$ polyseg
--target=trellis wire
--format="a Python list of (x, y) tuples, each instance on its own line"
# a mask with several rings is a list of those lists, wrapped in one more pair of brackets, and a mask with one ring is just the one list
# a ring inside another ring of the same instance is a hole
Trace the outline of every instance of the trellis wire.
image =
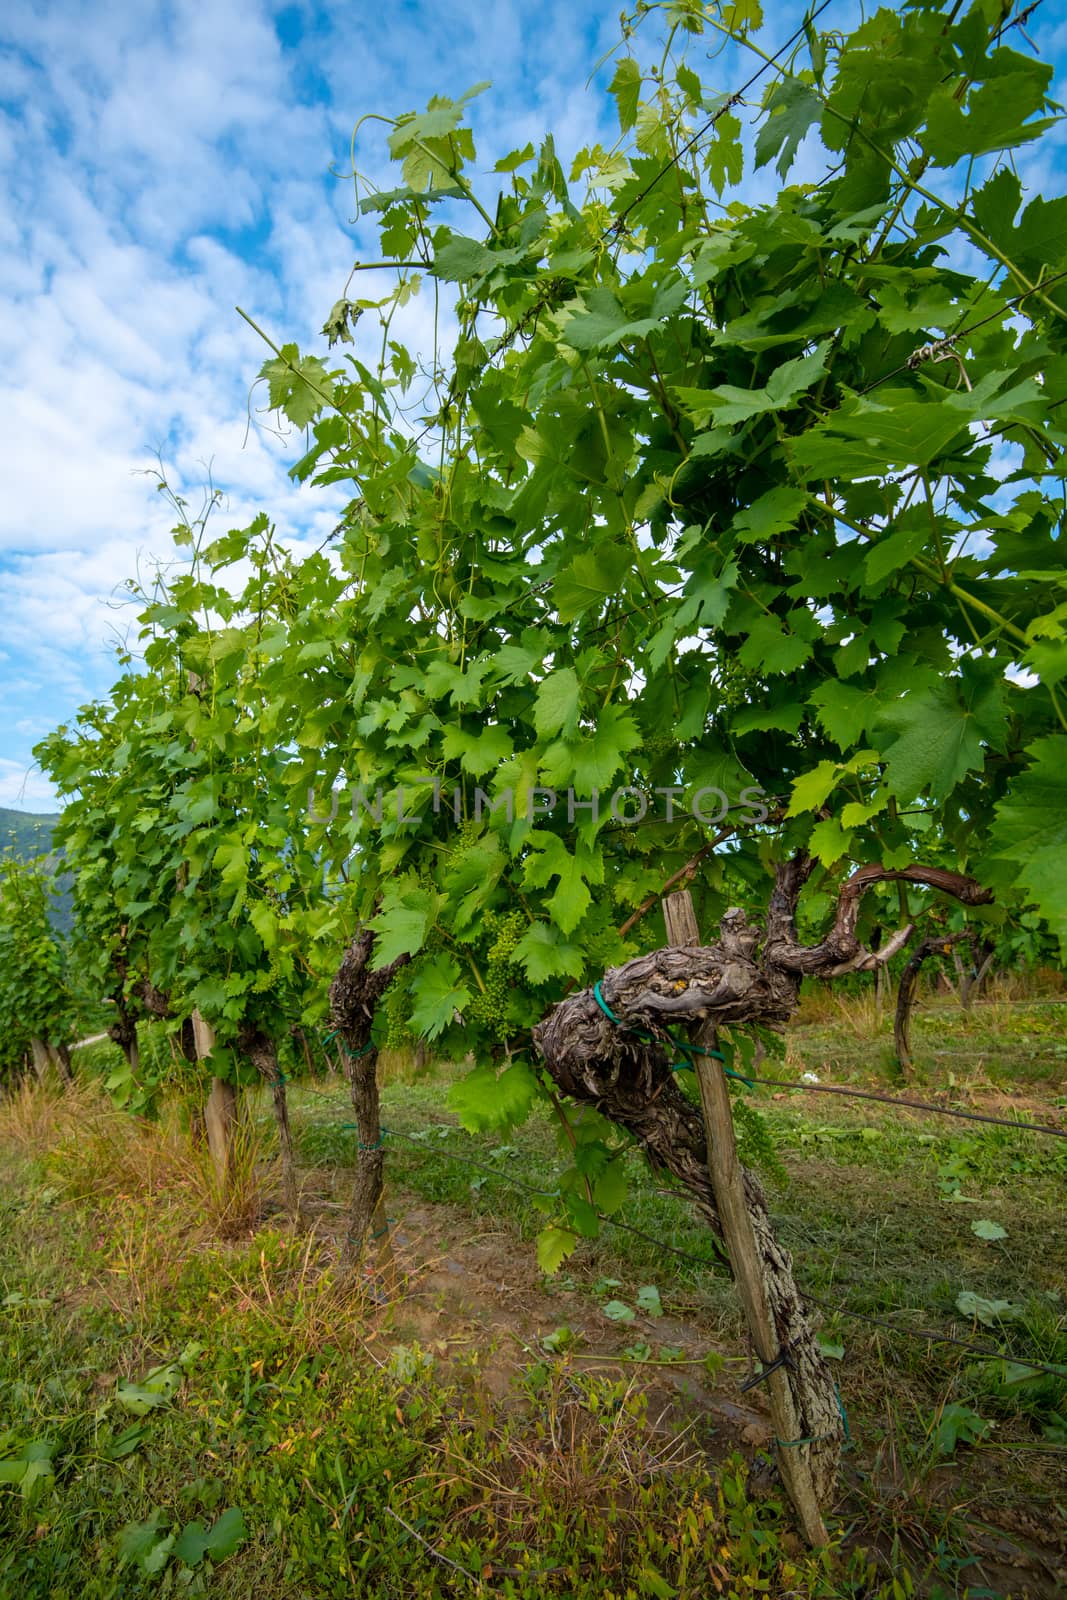
[[(1064, 1378), (1067, 1368), (979, 1345), (973, 1342), (931, 1330), (907, 1328), (801, 1290), (802, 1298), (828, 1312), (928, 1344), (943, 1344), (961, 1349), (981, 1359), (1009, 1363), (1049, 1376)], [(515, 1176), (451, 1151), (438, 1149), (437, 1153), (444, 1159), (482, 1173), (515, 1188), (542, 1198), (558, 1199), (558, 1191), (541, 1188)], [(598, 1212), (598, 1220), (603, 1224), (634, 1235), (653, 1245), (658, 1249), (706, 1270), (715, 1265), (715, 1260), (683, 1249), (633, 1226)], [(429, 1153), (423, 1139), (394, 1128), (382, 1128), (383, 1137), (400, 1138)], [(921, 1308), (900, 1307), (902, 1311)]]
[(758, 1086), (805, 1092), (830, 1094), (874, 1101), (894, 1106), (934, 1113), (940, 1115), (1008, 1128), (1018, 1132), (1034, 1133), (1067, 1139), (1067, 1129), (948, 1107), (898, 1096), (892, 1096), (840, 1085), (827, 1085), (760, 1077), (749, 1074), (748, 1081)]

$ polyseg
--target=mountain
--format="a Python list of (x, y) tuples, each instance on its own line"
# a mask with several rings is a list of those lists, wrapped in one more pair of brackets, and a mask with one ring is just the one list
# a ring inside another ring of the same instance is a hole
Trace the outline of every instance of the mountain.
[(20, 859), (29, 859), (37, 855), (50, 853), (53, 827), (58, 821), (58, 814), (38, 814), (0, 807), (0, 854), (10, 852)]
[[(0, 807), (0, 857), (10, 853), (22, 861), (51, 853), (53, 828), (59, 819), (57, 814), (37, 814)], [(66, 874), (60, 874), (56, 886), (51, 915), (52, 924), (60, 934), (69, 934), (73, 924), (69, 879)]]

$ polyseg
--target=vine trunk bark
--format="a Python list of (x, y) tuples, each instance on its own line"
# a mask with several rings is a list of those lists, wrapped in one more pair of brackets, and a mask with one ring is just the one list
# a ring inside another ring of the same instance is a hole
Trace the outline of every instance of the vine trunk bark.
[[(797, 942), (795, 915), (800, 892), (815, 864), (803, 852), (778, 867), (764, 929), (750, 924), (742, 910), (728, 909), (720, 924), (718, 941), (709, 947), (673, 945), (607, 971), (598, 984), (562, 1000), (534, 1030), (534, 1044), (557, 1087), (573, 1101), (589, 1104), (636, 1136), (653, 1167), (675, 1175), (720, 1238), (724, 1235), (720, 1205), (709, 1172), (709, 1140), (701, 1110), (677, 1087), (670, 1064), (676, 1048), (670, 1027), (768, 1026), (779, 1029), (795, 1011), (804, 974), (835, 977), (851, 971), (870, 971), (900, 950), (914, 930), (909, 926), (895, 932), (876, 954), (861, 947), (855, 932), (861, 898), (870, 883), (889, 880), (919, 883), (947, 892), (966, 904), (984, 904), (992, 896), (973, 880), (942, 869), (919, 866), (891, 870), (874, 864), (859, 869), (841, 888), (833, 926), (819, 945), (806, 947)], [(770, 1315), (776, 1355), (784, 1353), (798, 1430), (782, 1448), (805, 1452), (817, 1501), (824, 1504), (833, 1491), (843, 1428), (837, 1397), (806, 1316), (789, 1259), (773, 1237), (761, 1188), (751, 1175), (741, 1174), (744, 1203), (760, 1264), (760, 1281)]]
[(916, 947), (905, 966), (899, 983), (894, 1021), (894, 1046), (898, 1065), (902, 1071), (909, 1071), (913, 1065), (910, 1036), (911, 1017), (922, 968), (927, 959), (934, 954), (945, 955), (953, 953), (955, 943), (965, 935), (961, 933), (941, 934), (928, 938)]
[(376, 1073), (378, 1050), (370, 1034), (379, 1000), (398, 969), (410, 960), (406, 955), (374, 971), (371, 964), (375, 940), (373, 930), (365, 929), (352, 941), (344, 955), (330, 989), (331, 1021), (342, 1047), (358, 1134), (356, 1172), (346, 1232), (341, 1251), (340, 1266), (343, 1279), (352, 1279), (362, 1264), (368, 1241), (380, 1240), (379, 1263), (387, 1267), (391, 1262), (384, 1211), (384, 1160), (379, 1091)]
[[(238, 1094), (234, 1085), (216, 1076), (212, 1080), (204, 1105), (204, 1123), (208, 1145), (222, 1193), (227, 1199), (233, 1190), (235, 1181), (236, 1145), (239, 1122)], [(215, 1043), (215, 1029), (195, 1010), (192, 1017), (197, 1057), (201, 1061), (209, 1059)]]

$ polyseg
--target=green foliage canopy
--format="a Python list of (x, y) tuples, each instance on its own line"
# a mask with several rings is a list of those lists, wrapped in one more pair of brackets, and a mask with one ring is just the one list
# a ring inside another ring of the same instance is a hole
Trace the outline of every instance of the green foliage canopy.
[[(121, 680), (93, 751), (64, 730), (41, 755), (66, 793), (82, 792), (93, 760), (110, 774), (103, 805), (123, 863), (112, 875), (121, 915), (144, 928), (161, 981), (226, 1024), (301, 1000), (314, 1010), (351, 928), (372, 921), (380, 964), (411, 955), (388, 999), (392, 1023), (478, 1063), (460, 1105), (471, 1123), (520, 1117), (539, 1085), (521, 1039), (552, 1001), (658, 937), (632, 915), (700, 850), (706, 902), (762, 903), (772, 861), (803, 847), (822, 864), (822, 905), (852, 863), (946, 862), (997, 889), (996, 917), (1036, 917), (1065, 940), (1066, 606), (1061, 538), (1067, 309), (1067, 198), (1025, 197), (1012, 157), (1055, 122), (1047, 65), (1017, 51), (1000, 0), (881, 9), (847, 37), (805, 25), (793, 54), (762, 51), (758, 3), (716, 13), (676, 0), (630, 18), (611, 82), (622, 136), (562, 164), (551, 136), (497, 161), (502, 188), (483, 198), (464, 98), (394, 119), (388, 141), (400, 181), (385, 193), (355, 181), (397, 285), (382, 301), (343, 294), (331, 310), (322, 354), (277, 345), (261, 371), (271, 406), (307, 435), (293, 478), (352, 490), (331, 547), (299, 562), (280, 549), (267, 518), (195, 549), (194, 569), (145, 610), (145, 669)], [(750, 51), (760, 99), (751, 161), (783, 182), (773, 201), (734, 198), (748, 151), (735, 85), (704, 81), (708, 32)], [(615, 786), (668, 796), (722, 791), (729, 847), (708, 849), (719, 828), (685, 808), (629, 821), (606, 804)], [(571, 1218), (607, 1202), (613, 1155), (594, 1118), (576, 1135)], [(455, 317), (455, 343), (434, 351), (428, 377), (399, 338), (397, 317), (415, 294)], [(800, 153), (826, 169), (817, 182), (789, 182)], [(769, 796), (769, 823), (753, 826), (745, 793)], [(376, 358), (353, 331), (361, 317), (381, 333)], [(644, 31), (660, 25), (656, 64), (643, 56)]]

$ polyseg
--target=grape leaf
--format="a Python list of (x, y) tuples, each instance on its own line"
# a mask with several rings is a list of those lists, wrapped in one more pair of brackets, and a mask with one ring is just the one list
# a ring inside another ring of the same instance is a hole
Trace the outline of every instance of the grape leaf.
[(874, 731), (886, 764), (888, 785), (899, 801), (910, 801), (927, 790), (934, 799), (944, 799), (967, 773), (983, 766), (985, 745), (1002, 749), (1006, 734), (1006, 718), (1002, 691), (997, 671), (978, 662), (964, 660), (959, 678), (946, 678), (883, 706)]
[[(579, 1235), (572, 1230), (556, 1226), (548, 1226), (537, 1235), (536, 1247), (538, 1266), (542, 1272), (550, 1275), (555, 1274), (566, 1257), (573, 1252), (579, 1241)], [(557, 1335), (549, 1336), (556, 1339), (556, 1343), (549, 1348), (558, 1348), (561, 1341), (557, 1336), (564, 1330), (557, 1330)], [(572, 1336), (565, 1342), (574, 1342)], [(547, 1338), (543, 1343), (549, 1344)]]
[(585, 956), (580, 946), (569, 944), (556, 927), (542, 921), (533, 923), (516, 945), (513, 954), (516, 961), (521, 964), (530, 982), (538, 986), (560, 977), (579, 978), (585, 973)]
[(972, 1222), (971, 1231), (980, 1239), (990, 1242), (998, 1241), (1007, 1237), (1007, 1230), (997, 1223), (988, 1219), (981, 1219)]
[(471, 997), (469, 986), (460, 980), (460, 967), (453, 956), (440, 952), (419, 963), (418, 971), (411, 985), (414, 1002), (410, 1020), (412, 1033), (430, 1040), (436, 1039), (452, 1023), (455, 1011), (462, 1012)]
[(523, 1062), (514, 1062), (500, 1072), (490, 1065), (479, 1066), (451, 1086), (448, 1096), (449, 1107), (455, 1112), (464, 1128), (471, 1133), (510, 1128), (525, 1119), (538, 1093), (538, 1080), (532, 1069)]
[(567, 667), (552, 672), (538, 686), (535, 704), (534, 719), (537, 732), (542, 738), (560, 733), (571, 734), (576, 730), (580, 696), (580, 688), (574, 668)]
[(1007, 796), (997, 805), (991, 836), (991, 851), (1008, 863), (1013, 880), (1038, 906), (1059, 937), (1062, 949), (1067, 953), (1067, 873), (1063, 870), (1067, 848), (1067, 735), (1055, 734), (1029, 745), (1030, 764), (1012, 779)]
[(633, 127), (636, 121), (642, 79), (641, 70), (636, 60), (631, 57), (623, 57), (618, 62), (609, 86), (609, 91), (616, 99), (620, 129), (624, 133)]

